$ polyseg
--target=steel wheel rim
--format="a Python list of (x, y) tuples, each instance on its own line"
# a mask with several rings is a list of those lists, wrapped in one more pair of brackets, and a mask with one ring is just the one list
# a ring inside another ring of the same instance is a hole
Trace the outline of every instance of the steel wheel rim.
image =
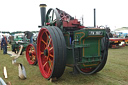
[(38, 39), (38, 53), (39, 57), (38, 55), (39, 67), (42, 74), (45, 78), (49, 78), (51, 76), (53, 68), (54, 56), (54, 49), (51, 36), (49, 32), (46, 28), (42, 28), (39, 34), (41, 35), (39, 35), (40, 37)]
[(32, 45), (34, 44), (29, 44), (26, 49), (26, 56), (28, 63), (32, 65), (36, 63), (37, 60), (36, 55), (36, 50), (34, 46)]

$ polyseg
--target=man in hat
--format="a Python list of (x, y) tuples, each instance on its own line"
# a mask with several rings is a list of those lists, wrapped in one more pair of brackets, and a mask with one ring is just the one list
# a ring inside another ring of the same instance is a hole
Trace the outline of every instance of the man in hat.
[(2, 43), (1, 41), (3, 48), (3, 54), (7, 54), (7, 39), (5, 35), (4, 35), (2, 39)]

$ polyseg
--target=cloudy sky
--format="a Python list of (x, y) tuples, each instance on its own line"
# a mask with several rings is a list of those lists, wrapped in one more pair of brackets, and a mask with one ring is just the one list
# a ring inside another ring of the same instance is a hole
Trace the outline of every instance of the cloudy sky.
[(84, 17), (84, 26), (93, 26), (93, 9), (96, 8), (96, 22), (97, 26), (103, 25), (106, 26), (106, 25), (111, 27), (111, 29), (115, 29), (119, 27), (128, 27), (128, 5), (127, 7), (128, 0), (0, 0), (0, 31), (23, 31), (30, 30), (28, 31), (35, 30), (39, 30), (38, 25), (42, 24), (41, 23), (40, 15), (40, 11), (39, 4), (45, 3), (46, 5), (47, 3), (47, 10), (50, 8), (58, 8), (65, 11), (69, 14), (74, 17), (76, 16), (77, 19), (80, 19), (83, 15)]

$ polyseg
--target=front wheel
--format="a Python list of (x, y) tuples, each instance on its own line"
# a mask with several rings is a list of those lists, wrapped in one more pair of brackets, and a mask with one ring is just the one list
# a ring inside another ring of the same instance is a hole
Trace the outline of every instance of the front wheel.
[(26, 58), (29, 64), (34, 65), (38, 64), (37, 63), (37, 58), (36, 45), (32, 44), (29, 44), (26, 49)]

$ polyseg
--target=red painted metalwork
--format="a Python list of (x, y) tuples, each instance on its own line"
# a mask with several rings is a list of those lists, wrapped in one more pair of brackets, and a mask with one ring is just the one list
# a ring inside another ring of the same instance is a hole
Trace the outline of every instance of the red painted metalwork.
[(73, 20), (68, 21), (70, 22), (66, 21), (63, 21), (63, 27), (69, 27), (67, 28), (71, 27), (80, 28), (85, 28), (85, 27), (80, 25), (80, 23), (77, 19), (73, 19)]
[(37, 64), (37, 60), (36, 49), (33, 44), (29, 44), (26, 49), (26, 57), (29, 64), (33, 65)]
[(38, 53), (38, 62), (39, 64), (38, 63), (42, 76), (43, 74), (44, 78), (49, 78), (51, 75), (53, 67), (54, 55), (53, 45), (51, 36), (49, 32), (46, 28), (42, 28), (39, 33), (41, 35), (37, 35), (39, 36), (38, 41), (38, 48), (40, 49), (37, 49)]
[(67, 28), (65, 27), (70, 28), (70, 27), (73, 28), (77, 28), (82, 29), (80, 28), (85, 28), (85, 26), (83, 26), (79, 23), (81, 22), (77, 20), (79, 19), (75, 19), (67, 13), (57, 8), (57, 10), (60, 15), (63, 25), (63, 27)]

